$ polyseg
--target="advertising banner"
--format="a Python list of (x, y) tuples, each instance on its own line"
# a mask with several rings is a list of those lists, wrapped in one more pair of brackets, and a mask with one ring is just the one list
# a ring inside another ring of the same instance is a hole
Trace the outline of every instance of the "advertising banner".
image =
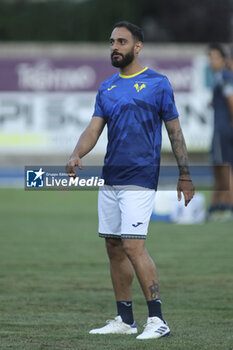
[[(99, 57), (93, 58), (62, 59), (54, 58), (28, 58), (17, 59), (9, 58), (0, 59), (0, 154), (20, 153), (25, 154), (62, 153), (71, 152), (74, 147), (79, 136), (90, 121), (93, 111), (96, 93), (101, 83), (106, 79), (118, 71), (111, 66), (109, 58), (104, 59)], [(205, 151), (209, 149), (212, 127), (212, 114), (210, 106), (211, 94), (205, 83), (206, 60), (202, 57), (196, 57), (191, 59), (143, 57), (141, 61), (143, 65), (151, 68), (168, 76), (175, 93), (175, 98), (187, 144), (190, 151)], [(106, 129), (93, 152), (104, 153), (106, 149)], [(163, 136), (163, 148), (169, 150), (170, 146), (165, 132)]]

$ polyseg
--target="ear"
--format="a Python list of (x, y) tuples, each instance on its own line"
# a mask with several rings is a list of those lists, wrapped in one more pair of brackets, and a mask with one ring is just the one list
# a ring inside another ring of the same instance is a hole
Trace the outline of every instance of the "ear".
[(137, 41), (135, 44), (135, 53), (138, 54), (139, 54), (139, 53), (141, 50), (143, 46), (143, 43), (141, 41)]

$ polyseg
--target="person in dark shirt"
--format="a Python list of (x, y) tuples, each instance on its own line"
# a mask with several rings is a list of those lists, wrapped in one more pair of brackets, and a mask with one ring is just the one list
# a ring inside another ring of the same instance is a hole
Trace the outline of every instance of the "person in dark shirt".
[(227, 61), (227, 66), (229, 69), (230, 70), (233, 72), (233, 45), (230, 45), (229, 50), (229, 55)]
[(214, 185), (211, 204), (209, 208), (208, 219), (219, 220), (233, 219), (233, 134), (233, 74), (227, 67), (227, 59), (226, 54), (222, 46), (218, 44), (214, 44), (209, 47), (209, 55), (210, 65), (213, 72), (213, 98), (214, 122), (212, 142), (211, 153), (213, 165), (214, 181)]

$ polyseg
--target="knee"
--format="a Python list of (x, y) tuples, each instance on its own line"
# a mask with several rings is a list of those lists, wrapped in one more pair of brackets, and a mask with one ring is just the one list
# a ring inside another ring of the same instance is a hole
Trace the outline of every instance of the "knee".
[(115, 239), (107, 238), (106, 241), (106, 249), (110, 260), (118, 258), (120, 258), (124, 252), (122, 245), (121, 239)]
[(132, 264), (135, 265), (136, 261), (143, 255), (144, 251), (144, 247), (140, 245), (136, 245), (136, 246), (129, 241), (124, 241), (123, 246), (124, 251), (125, 253), (128, 257)]

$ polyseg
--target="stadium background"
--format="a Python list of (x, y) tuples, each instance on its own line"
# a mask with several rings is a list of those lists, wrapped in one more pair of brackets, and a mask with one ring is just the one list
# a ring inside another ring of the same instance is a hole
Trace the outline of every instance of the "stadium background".
[[(116, 71), (109, 62), (108, 37), (114, 22), (125, 18), (142, 26), (144, 30), (146, 43), (141, 56), (141, 63), (167, 75), (172, 84), (191, 160), (195, 164), (209, 162), (208, 154), (212, 130), (211, 87), (206, 43), (216, 41), (227, 42), (232, 40), (232, 1), (225, 0), (221, 2), (215, 0), (197, 1), (190, 7), (185, 0), (176, 1), (167, 0), (162, 3), (154, 1), (122, 1), (112, 4), (105, 0), (71, 1), (1, 1), (0, 6), (0, 100), (0, 157), (1, 163), (0, 175), (1, 183), (5, 186), (22, 182), (23, 166), (33, 164), (64, 164), (76, 142), (78, 136), (88, 123), (92, 114), (96, 92), (101, 82)], [(90, 155), (84, 162), (101, 164), (106, 146), (106, 132)], [(165, 132), (163, 142), (163, 162), (169, 164), (174, 161), (171, 156), (169, 143)]]
[[(207, 203), (211, 192), (211, 174), (208, 154), (212, 129), (211, 86), (206, 47), (209, 42), (221, 41), (228, 46), (233, 40), (233, 0), (196, 0), (191, 4), (186, 0), (141, 1), (121, 0), (114, 2), (103, 0), (44, 1), (2, 0), (0, 4), (0, 336), (0, 350), (10, 348), (20, 350), (64, 349), (87, 350), (97, 349), (138, 350), (143, 346), (134, 339), (120, 339), (115, 336), (94, 339), (88, 336), (88, 330), (113, 317), (114, 303), (107, 259), (103, 242), (96, 234), (97, 224), (96, 191), (61, 191), (31, 192), (23, 190), (24, 166), (42, 164), (62, 165), (66, 163), (80, 133), (86, 126), (91, 116), (96, 92), (101, 81), (114, 72), (109, 61), (108, 39), (114, 22), (124, 19), (140, 24), (145, 31), (146, 41), (141, 57), (141, 62), (166, 74), (172, 83), (192, 163), (202, 170), (198, 174), (198, 187), (204, 183)], [(156, 349), (177, 350), (232, 350), (233, 304), (232, 251), (233, 239), (231, 223), (205, 223), (201, 225), (178, 225), (156, 222), (151, 222), (147, 247), (158, 266), (161, 291), (166, 317), (173, 332), (170, 339), (156, 343)], [(133, 288), (135, 314), (140, 330), (145, 322), (145, 307), (140, 288), (135, 281)], [(85, 160), (86, 164), (102, 164), (105, 147), (105, 135), (103, 135), (97, 147)], [(174, 164), (174, 159), (165, 133), (162, 158), (164, 164)], [(149, 341), (146, 349), (154, 349), (154, 343)], [(208, 164), (205, 169), (199, 164)]]

